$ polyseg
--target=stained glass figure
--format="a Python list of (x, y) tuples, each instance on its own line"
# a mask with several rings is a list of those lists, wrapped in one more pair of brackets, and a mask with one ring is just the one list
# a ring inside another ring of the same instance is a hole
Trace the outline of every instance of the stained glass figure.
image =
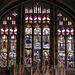
[(74, 53), (69, 53), (68, 51), (67, 60), (74, 61)]
[(11, 64), (15, 66), (16, 66), (16, 53), (14, 52), (9, 52), (9, 67), (11, 67)]
[(32, 64), (32, 50), (30, 49), (26, 50), (25, 51), (25, 66), (26, 64), (29, 68)]
[(49, 49), (50, 47), (50, 36), (45, 35), (44, 37), (43, 35), (43, 49)]
[(16, 65), (16, 45), (17, 39), (16, 41), (16, 36), (12, 35), (14, 36), (11, 36), (11, 40), (9, 41), (11, 41), (10, 48), (11, 46), (9, 53), (9, 67), (11, 67), (11, 65), (17, 66)]
[(34, 50), (34, 65), (37, 65), (37, 61), (40, 65), (41, 63), (41, 51), (39, 50)]
[(48, 28), (43, 28), (43, 35), (50, 35), (50, 29)]
[(50, 57), (50, 51), (48, 50), (43, 50), (43, 59), (48, 61), (49, 59), (50, 61), (49, 55)]
[(12, 35), (14, 36), (11, 36), (11, 51), (17, 52), (16, 51), (16, 45), (17, 39), (16, 41), (16, 36)]
[(0, 67), (6, 67), (7, 65), (7, 53), (0, 53)]
[(34, 49), (41, 49), (41, 36), (34, 36)]
[(4, 35), (3, 36), (1, 39), (1, 52), (7, 52), (7, 37), (8, 36)]
[(63, 36), (61, 35), (58, 40), (58, 43), (63, 43), (64, 45), (65, 41), (65, 40)]
[(6, 67), (7, 65), (7, 36), (5, 35), (4, 34), (1, 38), (1, 44), (0, 57), (0, 67)]
[(68, 52), (74, 52), (74, 40), (72, 36), (69, 36), (67, 40), (67, 48)]
[(32, 34), (32, 28), (26, 28), (25, 30), (25, 34)]
[(35, 28), (34, 30), (34, 34), (37, 35), (41, 35), (41, 28)]
[(60, 53), (62, 52), (58, 53), (58, 60), (65, 60), (65, 53)]
[(58, 52), (65, 52), (65, 44), (64, 44), (60, 42), (59, 44), (58, 42)]
[(32, 48), (32, 36), (28, 35), (26, 36), (25, 37), (26, 40), (25, 41), (25, 48)]

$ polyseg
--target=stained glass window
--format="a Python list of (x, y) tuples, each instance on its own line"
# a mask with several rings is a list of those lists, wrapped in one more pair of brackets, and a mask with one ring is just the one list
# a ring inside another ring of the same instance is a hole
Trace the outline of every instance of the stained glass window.
[[(1, 35), (0, 38), (0, 66), (3, 67), (8, 67), (6, 66), (11, 67), (11, 65), (17, 66), (16, 65), (16, 54), (17, 40), (16, 38), (17, 34), (17, 25), (16, 27), (17, 24), (16, 19), (17, 21), (17, 17), (18, 13), (17, 15), (17, 10), (13, 12), (7, 16), (5, 18), (2, 22), (1, 28), (0, 32), (1, 30), (0, 35)], [(9, 63), (8, 65), (6, 64)]]
[(44, 52), (43, 56), (43, 60), (49, 61), (48, 62), (49, 66), (50, 64), (50, 29), (48, 25), (46, 24), (44, 25), (43, 26), (43, 52)]
[(28, 24), (27, 26), (26, 24), (25, 33), (25, 66), (26, 64), (29, 68), (32, 64), (32, 28), (30, 24)]
[(40, 65), (41, 63), (41, 30), (40, 25), (36, 24), (38, 25), (35, 25), (34, 32), (34, 63), (35, 65), (38, 61)]
[[(57, 28), (58, 28), (58, 65), (59, 67), (66, 67), (67, 66), (68, 68), (71, 68), (74, 67), (74, 27), (73, 26), (72, 20), (69, 17), (67, 17), (68, 16), (63, 13), (63, 12), (59, 11), (58, 9), (57, 12), (58, 14), (57, 14), (57, 20), (58, 22), (57, 22)], [(67, 41), (66, 43), (65, 41)], [(65, 53), (67, 53), (67, 55)], [(67, 60), (67, 61), (66, 61)], [(67, 63), (67, 64), (66, 64)], [(66, 65), (66, 66), (65, 65)]]
[[(50, 63), (50, 26), (49, 28), (50, 22), (50, 10), (49, 6), (45, 5), (43, 7), (43, 4), (39, 3), (34, 3), (36, 4), (25, 5), (25, 17), (24, 15), (25, 19), (25, 59), (26, 57), (25, 61), (25, 65), (29, 65), (29, 66), (33, 63), (33, 65), (36, 65), (38, 61), (39, 65), (40, 65), (42, 61), (42, 60), (48, 61), (46, 62)], [(43, 44), (43, 47), (40, 45)], [(29, 54), (27, 53), (29, 52)], [(33, 62), (32, 61), (33, 58)], [(27, 51), (28, 49), (28, 52)], [(33, 54), (33, 57), (32, 56)], [(42, 58), (43, 56), (43, 59)]]

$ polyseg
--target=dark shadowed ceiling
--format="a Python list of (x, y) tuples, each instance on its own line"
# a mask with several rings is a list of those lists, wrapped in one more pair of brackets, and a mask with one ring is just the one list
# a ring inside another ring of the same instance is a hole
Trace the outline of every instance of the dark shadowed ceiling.
[[(50, 2), (53, 2), (54, 4), (60, 5), (61, 7), (64, 7), (64, 8), (67, 7), (66, 9), (68, 8), (73, 11), (73, 14), (75, 15), (75, 0), (0, 0), (0, 13), (6, 9), (6, 7), (8, 7), (11, 6), (11, 4), (16, 3), (14, 5), (25, 1), (50, 1)], [(62, 3), (62, 6), (61, 6)], [(64, 6), (65, 6), (65, 7)], [(0, 14), (1, 15), (1, 14)]]

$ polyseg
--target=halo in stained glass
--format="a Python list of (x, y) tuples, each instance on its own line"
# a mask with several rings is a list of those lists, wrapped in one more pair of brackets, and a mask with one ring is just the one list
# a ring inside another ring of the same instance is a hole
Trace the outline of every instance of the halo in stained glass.
[(43, 28), (43, 35), (50, 35), (50, 28)]

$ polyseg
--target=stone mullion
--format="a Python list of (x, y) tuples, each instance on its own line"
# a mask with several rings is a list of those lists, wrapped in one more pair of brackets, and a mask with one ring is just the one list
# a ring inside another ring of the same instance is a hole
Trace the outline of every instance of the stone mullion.
[(33, 7), (33, 12), (32, 19), (33, 17), (32, 24), (32, 64), (33, 66), (34, 58), (34, 4)]
[[(75, 25), (74, 28), (74, 37), (73, 35), (74, 39), (74, 69), (75, 67)], [(73, 23), (74, 25), (75, 23), (75, 22)]]
[(55, 5), (53, 5), (53, 46), (54, 44), (53, 48), (54, 46), (53, 50), (54, 52), (53, 51), (54, 55), (54, 60), (53, 58), (54, 62), (54, 68), (55, 66)]
[(25, 13), (24, 12), (25, 6), (23, 4), (23, 20), (22, 18), (23, 22), (22, 20), (23, 23), (22, 30), (23, 28), (22, 33), (23, 40), (22, 41), (23, 53), (22, 52), (23, 56), (22, 55), (23, 59), (22, 57), (23, 61), (22, 60), (23, 64), (24, 67), (25, 63), (25, 60), (24, 62), (25, 58), (25, 25), (26, 27), (25, 22)]
[(21, 21), (20, 14), (21, 16), (20, 12), (21, 13), (20, 7), (19, 5), (19, 8), (18, 12), (19, 10), (18, 14), (17, 19), (18, 17), (17, 24), (17, 38), (16, 36), (17, 40), (17, 44), (16, 55), (16, 65), (18, 65), (20, 61), (20, 19)]
[(67, 24), (65, 22), (65, 37), (64, 35), (65, 41), (65, 68), (67, 68), (67, 34), (66, 30), (67, 26), (66, 27)]
[(43, 25), (42, 18), (43, 20), (42, 8), (42, 4), (41, 6), (41, 63), (42, 65), (41, 66), (43, 67)]
[(10, 27), (11, 23), (10, 20), (7, 24), (8, 26), (8, 30), (7, 41), (8, 39), (7, 46), (7, 68), (9, 68), (9, 51), (11, 51), (10, 44)]
[(41, 24), (41, 67), (43, 63), (43, 24)]

